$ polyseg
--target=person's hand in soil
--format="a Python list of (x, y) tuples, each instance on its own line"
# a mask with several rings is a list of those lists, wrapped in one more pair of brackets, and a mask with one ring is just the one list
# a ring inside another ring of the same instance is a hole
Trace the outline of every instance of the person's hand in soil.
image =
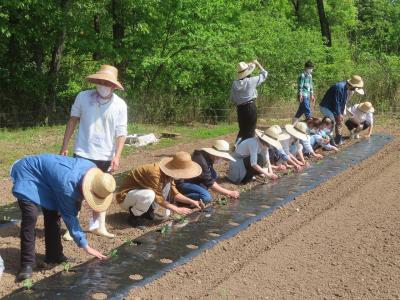
[(178, 207), (175, 209), (175, 213), (182, 215), (187, 215), (192, 213), (192, 210), (188, 208), (182, 207)]
[(227, 196), (234, 199), (238, 199), (240, 197), (240, 193), (237, 191), (232, 190), (232, 192), (231, 190)]
[(288, 168), (283, 164), (280, 164), (277, 169), (279, 171), (284, 171)]
[(195, 201), (193, 200), (191, 204), (192, 207), (202, 210), (204, 207), (204, 203), (202, 208), (202, 204), (204, 202), (199, 201)]
[(269, 174), (268, 177), (270, 179), (275, 180), (279, 178), (278, 175), (274, 174)]
[(107, 256), (104, 255), (100, 253), (100, 252), (95, 249), (90, 247), (91, 246), (86, 246), (88, 247), (84, 248), (86, 252), (90, 255), (94, 256), (100, 259), (100, 260), (104, 260), (107, 259)]
[(323, 155), (319, 154), (320, 153), (315, 153), (314, 157), (319, 160), (322, 159), (323, 159)]

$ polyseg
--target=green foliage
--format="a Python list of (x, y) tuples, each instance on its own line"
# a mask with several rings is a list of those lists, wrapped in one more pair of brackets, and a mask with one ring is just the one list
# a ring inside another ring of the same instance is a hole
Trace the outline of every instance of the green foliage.
[(23, 282), (23, 287), (27, 290), (31, 290), (33, 286), (33, 282), (29, 277), (27, 280), (26, 278)]
[(183, 224), (183, 223), (187, 223), (188, 221), (188, 217), (184, 215), (176, 215), (175, 219), (180, 223)]
[(108, 255), (109, 258), (113, 258), (118, 257), (118, 249), (113, 249), (113, 251), (112, 249)]
[(69, 271), (72, 266), (70, 262), (64, 262), (62, 263), (63, 269), (63, 271), (68, 272), (69, 272)]
[[(260, 105), (268, 105), (274, 101), (292, 101), (296, 96), (296, 79), (306, 60), (312, 59), (316, 66), (314, 74), (317, 95), (319, 99), (330, 85), (355, 73), (362, 75), (367, 85), (367, 96), (378, 108), (398, 108), (396, 92), (399, 88), (400, 18), (400, 2), (396, 0), (324, 0), (325, 8), (332, 35), (332, 47), (326, 47), (322, 41), (316, 0), (136, 0), (97, 0), (77, 1), (23, 0), (17, 1), (3, 0), (0, 6), (0, 98), (4, 114), (0, 115), (0, 125), (23, 126), (34, 124), (65, 123), (71, 105), (78, 91), (94, 87), (84, 80), (87, 75), (97, 70), (100, 64), (106, 63), (118, 66), (125, 91), (120, 94), (128, 103), (134, 120), (157, 122), (184, 121), (191, 118), (208, 122), (218, 122), (230, 117), (225, 109), (230, 108), (229, 93), (237, 62), (257, 58), (269, 72), (268, 82), (260, 88)], [(56, 94), (54, 103), (51, 94), (54, 89)]]
[(171, 227), (167, 224), (163, 226), (162, 226), (160, 230), (160, 232), (163, 236), (164, 235), (170, 232), (171, 231)]

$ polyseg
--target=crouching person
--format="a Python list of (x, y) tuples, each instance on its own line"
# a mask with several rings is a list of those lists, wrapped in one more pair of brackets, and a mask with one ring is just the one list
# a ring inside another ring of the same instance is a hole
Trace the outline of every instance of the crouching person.
[(103, 172), (93, 163), (85, 159), (69, 157), (51, 154), (44, 154), (24, 158), (14, 163), (10, 173), (13, 184), (12, 193), (17, 199), (22, 214), (20, 235), (21, 239), (21, 269), (17, 276), (17, 280), (21, 281), (31, 277), (35, 263), (35, 230), (37, 218), (41, 208), (44, 219), (45, 245), (45, 263), (61, 263), (68, 260), (63, 253), (60, 230), (60, 214), (67, 227), (75, 243), (89, 254), (101, 259), (106, 259), (104, 255), (89, 246), (84, 233), (81, 228), (77, 215), (84, 198), (88, 204), (95, 212), (105, 212), (111, 203), (116, 184), (114, 178), (109, 174)]
[(373, 118), (374, 108), (370, 102), (363, 102), (365, 103), (356, 104), (348, 109), (349, 115), (350, 113), (350, 117), (345, 123), (346, 126), (351, 133), (350, 137), (351, 139), (356, 138), (356, 139), (360, 138), (359, 133), (364, 130), (368, 129), (367, 135), (365, 136), (366, 138), (370, 137), (372, 132), (373, 126)]
[(208, 188), (216, 192), (235, 199), (239, 198), (239, 192), (234, 190), (230, 190), (223, 187), (216, 182), (217, 178), (217, 173), (212, 165), (220, 163), (223, 160), (236, 161), (229, 153), (230, 150), (229, 143), (223, 140), (216, 140), (211, 148), (204, 148), (200, 150), (195, 150), (192, 155), (192, 160), (200, 165), (202, 169), (202, 172), (200, 176), (190, 179), (183, 180), (178, 182), (177, 185), (178, 190), (184, 195), (195, 200), (201, 200), (206, 204), (213, 200)]
[(178, 152), (172, 157), (167, 157), (163, 159), (158, 163), (146, 164), (130, 171), (119, 188), (121, 190), (116, 195), (117, 201), (124, 210), (129, 211), (130, 215), (130, 224), (134, 227), (143, 226), (145, 219), (160, 220), (167, 219), (170, 215), (171, 211), (183, 215), (187, 215), (191, 213), (191, 209), (174, 205), (173, 201), (188, 205), (192, 207), (203, 208), (200, 202), (191, 199), (183, 195), (176, 189), (175, 180), (192, 178), (200, 175), (202, 171), (201, 166), (192, 161), (189, 153), (185, 152)]
[(256, 175), (261, 175), (266, 176), (271, 179), (276, 179), (279, 177), (273, 172), (269, 157), (268, 149), (271, 147), (282, 148), (282, 147), (279, 141), (279, 134), (275, 127), (270, 127), (264, 132), (260, 130), (256, 130), (256, 136), (245, 140), (238, 144), (233, 155), (236, 161), (234, 162), (230, 162), (230, 167), (228, 175), (229, 180), (236, 184), (249, 182)]

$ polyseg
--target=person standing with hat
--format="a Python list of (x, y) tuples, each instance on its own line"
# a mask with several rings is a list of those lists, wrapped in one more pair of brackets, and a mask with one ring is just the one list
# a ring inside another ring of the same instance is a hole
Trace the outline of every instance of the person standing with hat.
[(323, 115), (335, 121), (335, 142), (339, 145), (343, 144), (343, 138), (342, 133), (344, 122), (344, 116), (346, 104), (351, 96), (356, 92), (361, 95), (364, 95), (364, 83), (361, 77), (357, 75), (353, 75), (350, 80), (338, 82), (334, 85), (330, 87), (324, 96), (320, 104), (320, 110)]
[(312, 118), (312, 114), (310, 106), (310, 99), (315, 104), (315, 98), (313, 88), (312, 74), (314, 66), (311, 61), (307, 61), (304, 67), (304, 71), (299, 75), (298, 80), (298, 93), (299, 107), (293, 119), (293, 124), (297, 123), (304, 113), (306, 120)]
[(375, 110), (370, 102), (365, 102), (354, 105), (348, 109), (349, 115), (350, 113), (350, 117), (345, 123), (346, 127), (347, 127), (351, 134), (350, 138), (354, 138), (358, 139), (360, 138), (359, 133), (364, 130), (368, 129), (368, 134), (364, 137), (369, 138), (371, 135), (373, 127), (373, 114)]
[(279, 141), (279, 133), (276, 128), (270, 127), (264, 132), (260, 130), (255, 130), (256, 136), (245, 140), (238, 144), (233, 155), (236, 161), (231, 161), (228, 176), (227, 176), (230, 181), (236, 184), (249, 182), (254, 176), (258, 175), (265, 176), (271, 179), (276, 179), (279, 177), (273, 172), (269, 157), (268, 149), (271, 147), (282, 148), (282, 147)]
[(93, 163), (85, 159), (68, 157), (52, 154), (43, 154), (41, 155), (29, 156), (15, 162), (11, 168), (10, 175), (13, 182), (12, 193), (17, 198), (21, 213), (21, 228), (20, 232), (21, 244), (21, 267), (16, 280), (21, 281), (31, 277), (35, 263), (35, 230), (37, 218), (41, 208), (44, 219), (45, 247), (45, 261), (50, 264), (54, 263), (59, 264), (68, 260), (63, 253), (60, 231), (60, 215), (77, 245), (91, 255), (101, 259), (107, 258), (98, 251), (90, 247), (78, 219), (77, 215), (84, 197), (91, 209), (97, 212), (105, 212), (111, 203), (116, 184), (114, 178), (109, 174), (103, 172)]
[(122, 208), (130, 213), (130, 223), (133, 227), (142, 226), (145, 218), (155, 220), (163, 220), (170, 216), (171, 211), (183, 215), (188, 215), (193, 211), (189, 208), (176, 206), (173, 201), (201, 209), (205, 206), (200, 202), (189, 198), (180, 193), (176, 188), (175, 180), (183, 179), (187, 179), (199, 176), (202, 172), (201, 166), (191, 160), (190, 154), (186, 152), (178, 152), (172, 157), (168, 157), (164, 158), (158, 163), (147, 164), (131, 170), (124, 179), (115, 198)]
[(234, 190), (225, 189), (217, 183), (217, 173), (213, 167), (214, 164), (218, 164), (223, 160), (236, 161), (229, 153), (230, 148), (229, 143), (223, 140), (216, 140), (211, 148), (203, 148), (200, 150), (195, 150), (192, 155), (192, 160), (200, 165), (202, 169), (202, 173), (197, 177), (191, 179), (187, 179), (177, 183), (177, 189), (184, 195), (189, 198), (196, 200), (201, 200), (206, 204), (212, 200), (212, 197), (208, 190), (209, 189), (226, 196), (235, 199), (239, 198), (239, 192)]
[[(232, 82), (231, 93), (231, 99), (237, 108), (237, 112), (239, 128), (239, 132), (235, 143), (254, 137), (257, 123), (257, 109), (255, 101), (258, 95), (256, 88), (264, 82), (267, 78), (268, 73), (260, 64), (256, 59), (249, 63), (240, 62), (237, 67), (237, 71), (236, 80)], [(257, 66), (260, 70), (260, 74), (256, 76), (250, 76)]]
[[(76, 126), (79, 122), (79, 127), (74, 146), (74, 157), (81, 157), (89, 160), (93, 162), (104, 172), (114, 172), (118, 170), (120, 162), (121, 155), (127, 134), (127, 105), (120, 97), (113, 92), (116, 89), (123, 90), (123, 86), (118, 80), (118, 71), (115, 67), (108, 65), (102, 65), (99, 71), (87, 77), (87, 81), (96, 85), (96, 89), (79, 92), (71, 109), (71, 116), (65, 131), (62, 147), (60, 151), (60, 155), (68, 155), (68, 143), (74, 132)], [(105, 225), (105, 213), (98, 215), (94, 214), (95, 225), (90, 228), (94, 233), (108, 237), (114, 237), (114, 235), (107, 232)], [(65, 239), (69, 239), (68, 234)]]

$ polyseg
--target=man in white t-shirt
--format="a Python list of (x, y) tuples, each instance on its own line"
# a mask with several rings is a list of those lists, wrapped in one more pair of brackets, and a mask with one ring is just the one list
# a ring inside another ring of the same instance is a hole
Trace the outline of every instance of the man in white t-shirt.
[[(78, 123), (79, 127), (74, 146), (74, 157), (79, 157), (93, 161), (103, 172), (115, 172), (119, 167), (120, 159), (127, 133), (127, 104), (118, 96), (112, 92), (116, 89), (124, 90), (118, 79), (118, 71), (115, 67), (107, 65), (102, 65), (99, 71), (94, 74), (86, 77), (89, 82), (96, 84), (96, 89), (92, 90), (83, 91), (78, 94), (71, 109), (71, 116), (65, 131), (63, 143), (60, 154), (64, 155), (68, 155), (68, 144)], [(105, 212), (98, 216), (95, 212), (93, 215), (95, 220), (100, 219), (90, 228), (97, 234), (109, 237), (113, 237), (113, 235), (108, 233), (105, 227)]]
[(350, 138), (354, 138), (358, 139), (360, 137), (359, 134), (362, 130), (368, 129), (368, 134), (364, 137), (370, 137), (373, 127), (373, 118), (374, 108), (370, 102), (365, 102), (354, 105), (346, 110), (350, 113), (350, 117), (345, 123), (346, 127), (347, 127), (351, 134)]

